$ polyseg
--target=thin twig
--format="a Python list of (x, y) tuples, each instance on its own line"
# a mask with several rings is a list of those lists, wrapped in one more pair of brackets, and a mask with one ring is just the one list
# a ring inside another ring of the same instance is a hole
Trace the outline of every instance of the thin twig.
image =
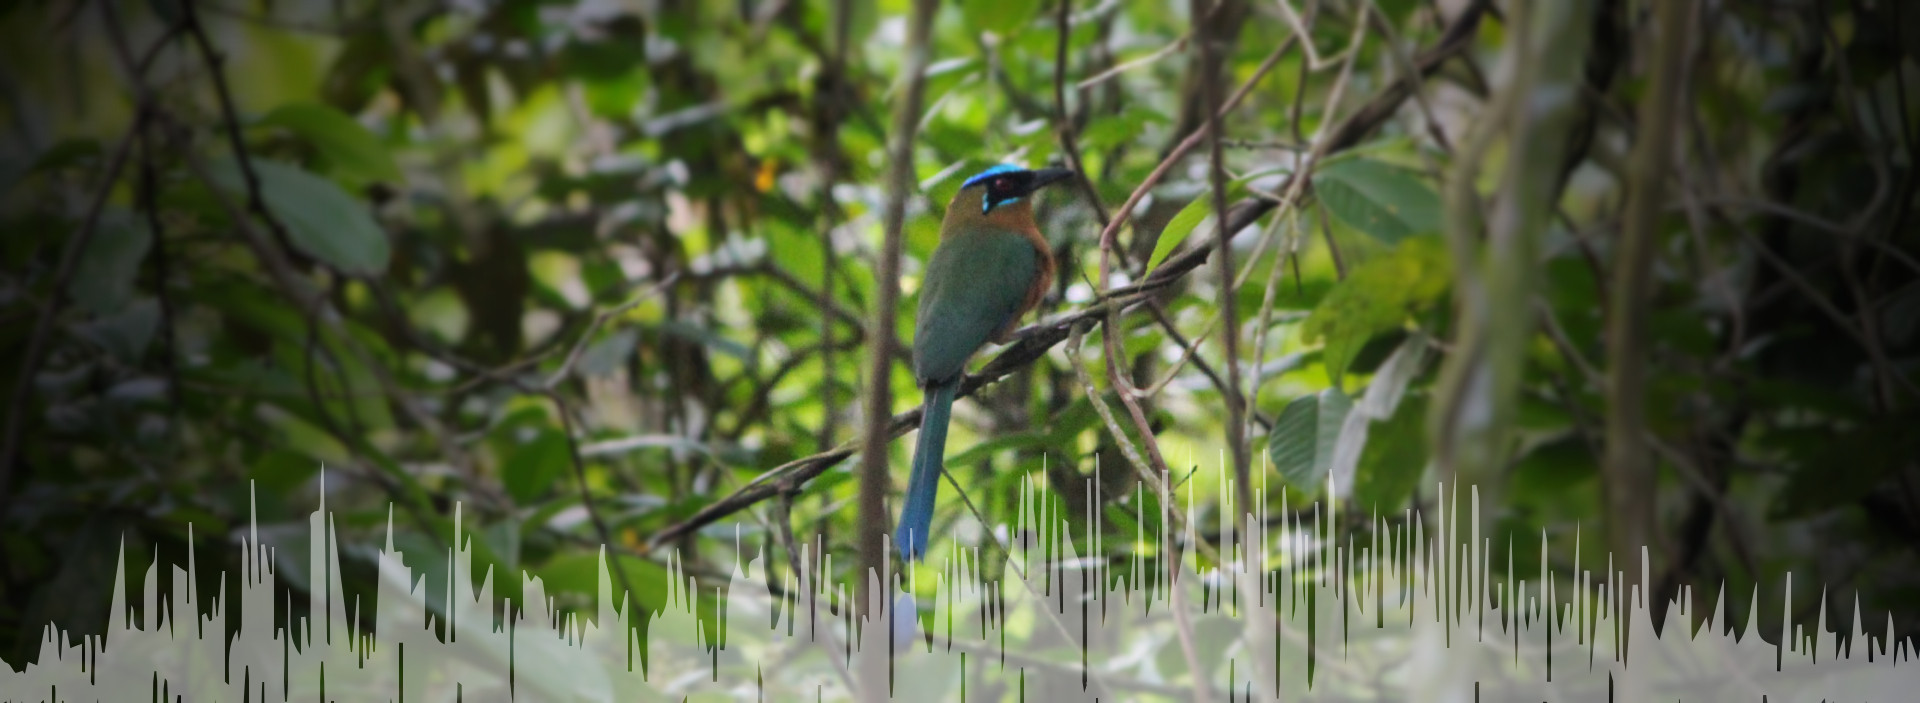
[(1184, 49), (1189, 37), (1184, 35), (1167, 45), (1147, 55), (1121, 63), (1075, 84), (1076, 89), (1083, 90), (1097, 86), (1129, 70), (1150, 64)]
[(1070, 35), (1070, 22), (1071, 0), (1058, 0), (1056, 19), (1058, 37), (1055, 58), (1054, 96), (1056, 105), (1055, 122), (1063, 152), (1073, 173), (1072, 177), (1090, 205), (1102, 227), (1106, 226), (1110, 218), (1089, 176), (1085, 173), (1073, 120), (1067, 109), (1066, 90), (1067, 58)]
[[(1035, 588), (1023, 567), (1016, 562), (1008, 545), (1001, 541), (984, 515), (971, 501), (969, 496), (951, 472), (942, 467), (942, 474), (953, 488), (964, 505), (982, 527), (982, 532), (1000, 552), (1006, 564), (1019, 579), (1038, 609), (1054, 627), (1065, 641), (1085, 645), (1083, 641), (1071, 632), (1052, 609), (1044, 605), (1049, 599)], [(1103, 694), (1108, 697), (1114, 696), (1111, 691), (1103, 690)]]
[[(1116, 216), (1103, 228), (1098, 240), (1101, 251), (1099, 285), (1102, 289), (1110, 285), (1111, 257), (1115, 250), (1118, 229), (1132, 218), (1132, 213), (1147, 193), (1163, 179), (1176, 163), (1195, 147), (1208, 129), (1203, 125), (1176, 146), (1135, 189), (1117, 212)], [(1295, 44), (1297, 40), (1289, 39), (1269, 54), (1252, 75), (1220, 109), (1220, 113), (1230, 113)]]
[[(882, 224), (884, 237), (875, 278), (877, 287), (867, 328), (869, 347), (864, 374), (867, 380), (859, 491), (857, 540), (860, 557), (856, 611), (861, 618), (871, 618), (879, 599), (872, 589), (874, 585), (889, 593), (892, 584), (877, 580), (889, 564), (884, 535), (888, 523), (885, 497), (890, 486), (887, 450), (890, 424), (878, 421), (888, 416), (892, 405), (891, 383), (892, 359), (889, 348), (894, 337), (907, 201), (914, 189), (914, 149), (931, 47), (931, 27), (938, 0), (917, 0), (912, 4), (902, 98), (896, 105), (889, 153), (889, 167)], [(866, 647), (857, 668), (860, 700), (879, 701), (887, 698), (882, 684), (887, 681), (877, 648)], [(881, 605), (881, 611), (899, 617), (892, 609)]]
[(597, 314), (586, 330), (579, 336), (559, 367), (548, 378), (543, 385), (549, 389), (557, 387), (573, 370), (589, 344), (601, 328), (610, 320), (622, 315), (669, 288), (680, 279), (680, 273), (675, 270), (646, 290), (634, 295), (627, 300), (612, 308)]
[[(569, 405), (559, 393), (551, 388), (539, 389), (556, 407), (556, 411), (560, 418), (571, 466), (582, 505), (586, 511), (602, 544), (610, 545), (617, 544), (610, 527), (600, 512), (588, 485), (584, 461), (574, 428)], [(613, 569), (622, 587), (628, 593), (638, 593), (626, 575), (626, 568)]]
[(224, 72), (225, 57), (215, 49), (197, 12), (198, 2), (180, 3), (183, 29), (193, 41), (206, 65), (218, 99), (224, 130), (239, 166), (247, 191), (248, 209), (266, 222), (277, 244), (289, 253), (294, 252), (284, 225), (267, 208), (258, 176), (252, 162), (229, 85)]
[[(1246, 431), (1240, 363), (1239, 319), (1237, 313), (1237, 296), (1238, 286), (1234, 285), (1233, 253), (1229, 240), (1233, 233), (1223, 217), (1213, 217), (1216, 224), (1216, 273), (1220, 280), (1217, 295), (1218, 312), (1225, 321), (1221, 328), (1228, 387), (1222, 397), (1229, 411), (1225, 432), (1236, 483), (1235, 487), (1242, 511), (1254, 510), (1251, 482), (1251, 468), (1245, 438)], [(1209, 150), (1209, 175), (1213, 212), (1226, 212), (1226, 174), (1220, 136), (1222, 131), (1216, 107), (1219, 98), (1213, 77), (1219, 69), (1220, 60), (1211, 43), (1196, 28), (1195, 33), (1202, 38), (1195, 43), (1203, 73), (1201, 84)], [(1201, 9), (1211, 4), (1206, 0), (1192, 0), (1193, 15), (1203, 16)]]

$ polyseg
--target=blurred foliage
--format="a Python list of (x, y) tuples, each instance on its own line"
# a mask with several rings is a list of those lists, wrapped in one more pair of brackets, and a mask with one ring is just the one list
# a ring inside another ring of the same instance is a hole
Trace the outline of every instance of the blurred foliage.
[[(658, 584), (671, 547), (697, 578), (725, 577), (736, 559), (779, 549), (776, 502), (829, 552), (854, 552), (853, 461), (681, 541), (656, 547), (648, 540), (779, 465), (854, 439), (879, 229), (886, 120), (906, 55), (905, 2), (224, 2), (7, 3), (0, 11), (5, 138), (0, 157), (0, 379), (10, 428), (0, 564), (0, 655), (18, 667), (47, 624), (102, 630), (114, 554), (234, 568), (234, 540), (256, 521), (291, 590), (306, 589), (305, 518), (324, 501), (339, 523), (349, 593), (372, 590), (370, 550), (390, 523), (402, 548), (434, 555), (452, 538), (456, 508), (485, 568), (532, 570), (570, 607), (590, 602), (603, 538), (631, 584)], [(1829, 621), (1844, 621), (1857, 592), (1865, 621), (1920, 628), (1920, 439), (1920, 281), (1913, 211), (1920, 86), (1920, 9), (1884, 1), (1704, 3), (1653, 270), (1650, 429), (1659, 445), (1657, 576), (1726, 593), (1738, 621), (1757, 592), (1775, 604), (1786, 573), (1828, 585)], [(1448, 61), (1358, 147), (1316, 162), (1300, 208), (1278, 208), (1236, 238), (1242, 374), (1252, 395), (1256, 479), (1274, 516), (1324, 498), (1344, 456), (1348, 530), (1438, 501), (1423, 422), (1452, 314), (1439, 176), (1510, 67), (1499, 61), (1512, 30), (1490, 15), (1460, 59)], [(922, 196), (910, 204), (898, 328), (911, 331), (914, 294), (947, 200), (966, 176), (992, 162), (1061, 163), (1061, 129), (1075, 129), (1086, 173), (1111, 211), (1201, 122), (1186, 2), (1080, 2), (1062, 35), (1051, 1), (964, 0), (940, 8), (916, 158)], [(1586, 86), (1551, 86), (1583, 95), (1562, 193), (1541, 251), (1538, 304), (1503, 505), (1492, 506), (1520, 576), (1539, 573), (1538, 535), (1556, 539), (1549, 567), (1605, 569), (1600, 469), (1610, 253), (1650, 46), (1644, 2), (1597, 2)], [(1038, 487), (1125, 560), (1161, 525), (1059, 348), (956, 407), (949, 466), (979, 511), (996, 524), (1015, 520), (1023, 487)], [(1296, 2), (1319, 65), (1295, 46), (1221, 122), (1231, 199), (1276, 196), (1324, 131), (1407, 79), (1401, 68), (1468, 3), (1379, 1), (1376, 25), (1354, 31), (1371, 2)], [(1124, 371), (1143, 386), (1173, 374), (1147, 404), (1160, 450), (1213, 525), (1225, 442), (1217, 275), (1209, 263), (1157, 297), (1176, 338), (1143, 311), (1123, 319)], [(1202, 147), (1178, 163), (1121, 230), (1126, 281), (1215, 236)], [(1063, 268), (1043, 318), (1094, 300), (1100, 223), (1082, 193), (1061, 187), (1038, 207)], [(1275, 3), (1226, 2), (1202, 28), (1223, 52), (1222, 95), (1240, 85), (1294, 30)], [(952, 492), (942, 492), (935, 552), (991, 540)], [(895, 365), (896, 411), (919, 402), (906, 366)], [(1816, 616), (1820, 589), (1799, 588), (1793, 618)], [(1097, 467), (1102, 520), (1081, 521)], [(1407, 344), (1424, 360), (1385, 374), (1388, 359)], [(1502, 159), (1487, 158), (1479, 192), (1491, 193)], [(202, 35), (224, 59), (215, 73), (195, 42)], [(1199, 337), (1198, 363), (1182, 362), (1183, 342)], [(1096, 379), (1111, 360), (1087, 344)], [(431, 594), (445, 567), (424, 558)], [(1770, 638), (1783, 614), (1759, 608)]]

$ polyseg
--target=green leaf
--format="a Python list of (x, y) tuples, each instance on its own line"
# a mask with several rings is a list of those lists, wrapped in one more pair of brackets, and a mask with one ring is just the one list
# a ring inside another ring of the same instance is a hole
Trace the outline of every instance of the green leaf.
[(1354, 357), (1373, 335), (1401, 326), (1407, 318), (1431, 307), (1447, 289), (1450, 282), (1450, 262), (1438, 237), (1422, 236), (1405, 240), (1390, 254), (1366, 262), (1356, 267), (1323, 298), (1301, 328), (1303, 342), (1325, 337), (1323, 360), (1331, 382), (1338, 388)]
[(1091, 154), (1104, 153), (1118, 145), (1131, 143), (1143, 136), (1149, 124), (1167, 125), (1172, 122), (1166, 115), (1144, 102), (1131, 102), (1122, 107), (1118, 114), (1092, 119), (1080, 136), (1081, 145), (1084, 151)]
[(1147, 270), (1151, 271), (1166, 259), (1178, 245), (1182, 243), (1201, 222), (1207, 220), (1212, 213), (1212, 199), (1209, 193), (1203, 193), (1190, 202), (1171, 219), (1161, 232), (1147, 266)]
[(1436, 192), (1408, 170), (1376, 160), (1350, 157), (1330, 163), (1314, 172), (1313, 183), (1316, 195), (1334, 216), (1349, 226), (1390, 244), (1414, 235), (1441, 231), (1441, 201)]
[(151, 245), (151, 230), (126, 211), (111, 209), (101, 213), (95, 231), (79, 261), (68, 287), (68, 293), (77, 304), (97, 315), (107, 315), (122, 309), (133, 296), (139, 268)]
[[(1212, 190), (1208, 188), (1202, 190), (1193, 200), (1171, 219), (1161, 232), (1149, 261), (1148, 270), (1152, 269), (1160, 263), (1203, 222), (1211, 222), (1209, 218), (1212, 213)], [(1248, 184), (1260, 178), (1288, 171), (1284, 168), (1265, 168), (1245, 173), (1227, 183), (1224, 200), (1231, 204), (1246, 195)], [(1204, 231), (1211, 233), (1216, 229), (1210, 225)]]
[(720, 332), (712, 328), (677, 320), (669, 320), (659, 324), (657, 328), (662, 333), (706, 346), (713, 351), (737, 358), (750, 368), (757, 366), (757, 359), (744, 344), (726, 337)]
[(1013, 35), (1032, 21), (1040, 6), (1039, 0), (964, 0), (961, 4), (963, 13), (969, 25), (979, 30), (990, 31), (1003, 37)]
[(517, 447), (503, 464), (501, 479), (506, 489), (516, 502), (524, 504), (537, 500), (559, 477), (570, 461), (566, 437), (555, 429), (548, 429), (541, 432), (531, 441)]
[(582, 354), (574, 370), (576, 376), (583, 378), (595, 378), (607, 376), (624, 364), (633, 355), (639, 336), (639, 329), (629, 327), (612, 333), (588, 346)]
[(650, 611), (656, 611), (666, 606), (668, 570), (658, 564), (635, 556), (619, 553), (606, 554), (604, 563), (600, 551), (576, 552), (557, 557), (536, 570), (549, 594), (561, 591), (591, 595), (597, 595), (602, 568), (606, 568), (609, 581), (618, 600), (622, 582), (614, 570), (625, 571), (626, 581), (633, 589), (632, 596), (638, 605)]
[(1413, 378), (1424, 368), (1425, 354), (1428, 342), (1424, 335), (1414, 334), (1403, 340), (1376, 373), (1359, 401), (1345, 419), (1334, 448), (1331, 470), (1335, 496), (1344, 497), (1351, 495), (1356, 471), (1366, 447), (1372, 423), (1392, 417)]
[[(348, 275), (371, 276), (385, 272), (391, 256), (390, 245), (386, 234), (374, 219), (366, 204), (348, 194), (333, 182), (290, 165), (266, 159), (255, 158), (250, 161), (259, 178), (261, 193), (269, 210), (286, 226), (292, 244), (306, 254)], [(213, 164), (211, 177), (217, 187), (242, 200), (248, 197), (247, 181), (237, 161), (226, 160)]]
[(1290, 485), (1308, 492), (1317, 491), (1330, 470), (1335, 446), (1347, 415), (1351, 408), (1351, 399), (1337, 388), (1329, 388), (1316, 395), (1299, 397), (1289, 403), (1275, 422), (1268, 436), (1268, 450), (1270, 461), (1282, 478)]
[(1361, 455), (1353, 490), (1353, 502), (1361, 510), (1390, 511), (1402, 508), (1418, 486), (1428, 455), (1425, 429), (1426, 397), (1408, 397), (1390, 418), (1372, 427), (1370, 440)]
[(296, 103), (281, 106), (260, 119), (254, 126), (284, 128), (309, 142), (338, 174), (355, 180), (370, 181), (399, 181), (403, 177), (391, 155), (371, 131), (347, 115), (329, 106), (312, 103)]

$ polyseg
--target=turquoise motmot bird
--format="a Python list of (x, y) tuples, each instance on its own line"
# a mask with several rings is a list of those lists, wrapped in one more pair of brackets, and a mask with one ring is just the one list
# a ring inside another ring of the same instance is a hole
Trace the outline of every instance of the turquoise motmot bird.
[(920, 291), (913, 344), (913, 368), (917, 384), (924, 390), (923, 415), (895, 540), (904, 559), (915, 560), (925, 555), (934, 503), (941, 477), (951, 407), (964, 377), (965, 364), (986, 342), (1009, 343), (1020, 319), (1038, 305), (1053, 282), (1055, 261), (1034, 220), (1031, 196), (1039, 189), (1070, 177), (1074, 172), (1063, 169), (1028, 170), (1003, 164), (986, 169), (965, 181), (946, 211), (938, 244), (929, 259)]

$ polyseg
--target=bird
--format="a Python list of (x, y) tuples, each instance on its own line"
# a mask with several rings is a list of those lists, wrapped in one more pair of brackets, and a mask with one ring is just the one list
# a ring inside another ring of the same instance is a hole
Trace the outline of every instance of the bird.
[(1010, 164), (997, 164), (967, 179), (949, 204), (942, 223), (939, 242), (929, 258), (919, 296), (912, 349), (913, 376), (924, 394), (921, 423), (894, 540), (904, 560), (916, 561), (925, 555), (942, 467), (951, 407), (964, 377), (966, 362), (988, 342), (1009, 343), (1020, 320), (1038, 305), (1052, 284), (1055, 265), (1051, 250), (1034, 221), (1032, 197), (1040, 189), (1073, 177), (1074, 171), (1056, 168), (1029, 170)]

